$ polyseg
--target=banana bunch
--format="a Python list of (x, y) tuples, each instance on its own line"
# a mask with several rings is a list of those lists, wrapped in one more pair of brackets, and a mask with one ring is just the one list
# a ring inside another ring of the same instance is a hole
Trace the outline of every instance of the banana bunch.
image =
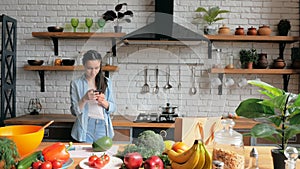
[(208, 151), (200, 140), (195, 140), (194, 144), (188, 150), (181, 152), (177, 152), (171, 149), (170, 149), (165, 152), (168, 156), (171, 162), (171, 165), (172, 169), (211, 169), (212, 167), (212, 157), (210, 152)]

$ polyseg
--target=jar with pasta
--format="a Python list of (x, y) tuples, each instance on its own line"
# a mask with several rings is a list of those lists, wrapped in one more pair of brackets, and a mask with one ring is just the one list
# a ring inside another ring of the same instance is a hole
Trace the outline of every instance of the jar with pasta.
[(219, 131), (215, 132), (214, 136), (213, 155), (213, 160), (217, 160), (223, 162), (224, 164), (224, 168), (236, 169), (240, 169), (245, 167), (244, 149), (243, 138), (242, 134), (239, 133), (232, 129), (235, 124), (235, 122), (231, 119), (223, 119), (221, 122), (223, 126), (223, 129)]

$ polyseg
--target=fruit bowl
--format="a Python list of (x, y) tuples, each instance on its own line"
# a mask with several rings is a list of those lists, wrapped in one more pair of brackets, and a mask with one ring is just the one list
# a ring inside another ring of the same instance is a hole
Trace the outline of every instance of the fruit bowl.
[(46, 29), (48, 29), (48, 32), (63, 32), (64, 28), (63, 27), (55, 26), (50, 26)]
[(27, 60), (28, 64), (32, 66), (39, 66), (43, 64), (44, 62), (44, 60)]
[(75, 64), (75, 60), (73, 59), (62, 59), (62, 65), (65, 66), (73, 66)]
[(44, 129), (43, 129), (39, 131), (39, 129), (43, 127), (42, 126), (32, 125), (14, 125), (10, 126), (0, 127), (0, 137), (5, 137), (14, 141), (18, 149), (18, 151), (21, 157), (22, 157), (30, 153), (35, 151), (35, 150), (40, 144), (43, 138), (44, 134)]

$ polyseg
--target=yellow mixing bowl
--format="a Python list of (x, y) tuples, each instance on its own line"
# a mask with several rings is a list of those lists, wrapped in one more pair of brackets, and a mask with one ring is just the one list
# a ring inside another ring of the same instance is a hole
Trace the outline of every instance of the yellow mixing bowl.
[(37, 131), (43, 126), (29, 125), (14, 125), (10, 126), (0, 127), (0, 137), (5, 137), (14, 141), (18, 149), (18, 151), (21, 157), (35, 151), (35, 150), (40, 144), (43, 138), (44, 134), (44, 129)]

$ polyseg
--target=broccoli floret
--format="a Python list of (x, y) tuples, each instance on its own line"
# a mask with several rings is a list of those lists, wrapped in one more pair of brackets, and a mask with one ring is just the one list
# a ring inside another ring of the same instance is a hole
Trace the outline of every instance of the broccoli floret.
[(139, 134), (139, 135), (135, 143), (138, 147), (144, 147), (151, 150), (158, 153), (155, 155), (160, 155), (164, 151), (165, 145), (162, 136), (159, 134), (158, 134), (151, 130), (146, 130)]
[(123, 151), (119, 151), (116, 156), (123, 157), (128, 153), (131, 152), (139, 152), (142, 156), (145, 160), (146, 159), (154, 155), (160, 156), (163, 152), (165, 147), (163, 139), (161, 135), (155, 133), (154, 131), (150, 130), (146, 130), (139, 134), (138, 138), (136, 140), (133, 145), (129, 145), (125, 146)]

